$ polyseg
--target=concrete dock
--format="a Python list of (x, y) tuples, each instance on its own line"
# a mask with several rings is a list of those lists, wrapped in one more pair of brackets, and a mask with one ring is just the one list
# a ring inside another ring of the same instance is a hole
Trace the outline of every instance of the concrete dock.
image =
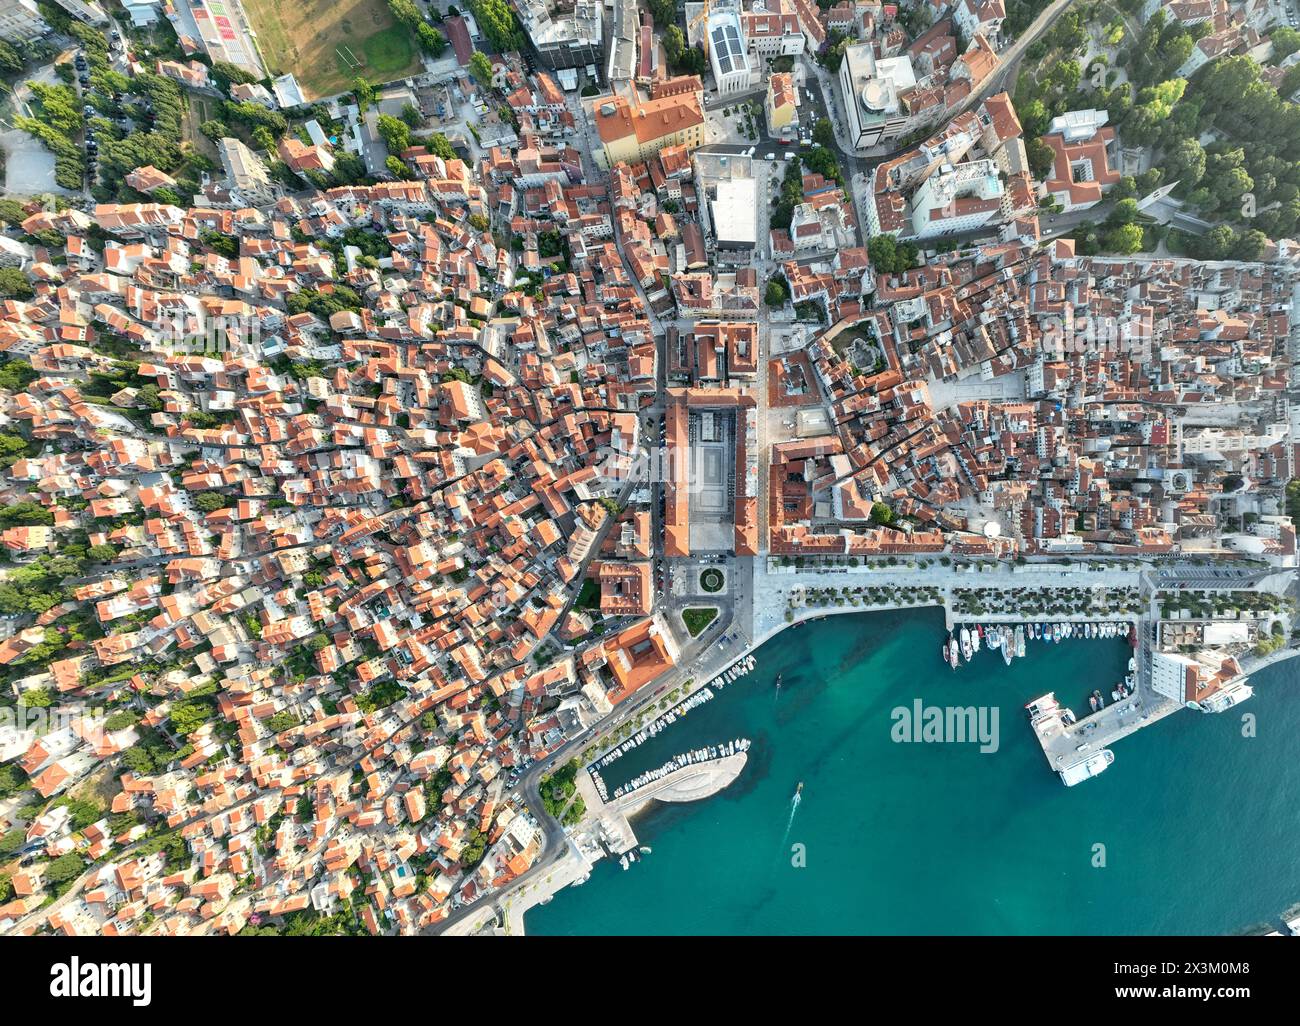
[(1140, 689), (1120, 701), (1110, 704), (1097, 712), (1078, 719), (1074, 724), (1067, 724), (1062, 717), (1067, 708), (1056, 701), (1054, 693), (1049, 693), (1030, 703), (1032, 727), (1051, 769), (1059, 772), (1085, 760), (1119, 740), (1179, 709), (1180, 705), (1151, 692)]
[(716, 794), (736, 779), (748, 760), (744, 752), (684, 767), (607, 804), (602, 802), (588, 772), (580, 772), (574, 780), (588, 811), (588, 816), (562, 858), (545, 874), (502, 896), (499, 908), (485, 905), (482, 914), (458, 924), (453, 932), (460, 935), (485, 934), (520, 936), (525, 932), (524, 915), (531, 908), (549, 901), (563, 888), (583, 883), (604, 849), (618, 856), (634, 849), (639, 845), (628, 819), (653, 801), (684, 802), (700, 800)]
[(652, 800), (667, 802), (689, 802), (709, 797), (721, 791), (737, 778), (747, 760), (747, 753), (742, 752), (684, 767), (617, 799), (608, 806), (628, 815), (634, 814)]

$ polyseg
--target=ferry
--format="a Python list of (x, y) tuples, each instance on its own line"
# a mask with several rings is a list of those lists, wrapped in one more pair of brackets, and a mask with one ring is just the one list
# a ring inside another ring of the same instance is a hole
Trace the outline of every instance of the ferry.
[(1087, 758), (1059, 771), (1059, 775), (1065, 786), (1073, 786), (1084, 780), (1097, 776), (1112, 764), (1114, 760), (1113, 752), (1108, 749), (1104, 749)]

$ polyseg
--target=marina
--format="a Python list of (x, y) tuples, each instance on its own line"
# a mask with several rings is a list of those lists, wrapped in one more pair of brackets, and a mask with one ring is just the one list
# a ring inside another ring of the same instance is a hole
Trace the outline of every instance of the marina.
[[(1146, 724), (1178, 709), (1177, 704), (1149, 692), (1139, 698), (1137, 654), (1129, 658), (1125, 675), (1109, 689), (1109, 702), (1099, 687), (1086, 696), (1090, 712), (1082, 720), (1051, 691), (1025, 704), (1030, 724), (1048, 762), (1067, 788), (1097, 776), (1112, 765), (1116, 755), (1107, 747)], [(1103, 621), (1004, 623), (962, 623), (954, 625), (943, 645), (943, 659), (954, 669), (971, 662), (982, 647), (999, 652), (1006, 666), (1028, 654), (1031, 642), (1041, 641), (1052, 646), (1071, 640), (1124, 640), (1137, 650), (1137, 626), (1127, 621)]]
[[(929, 613), (858, 613), (785, 632), (760, 649), (749, 687), (725, 690), (677, 725), (624, 757), (628, 779), (671, 757), (737, 735), (752, 739), (745, 770), (725, 792), (697, 803), (649, 802), (635, 819), (638, 842), (654, 849), (622, 872), (615, 857), (594, 865), (587, 883), (526, 914), (531, 934), (957, 933), (998, 934), (1229, 933), (1269, 921), (1280, 930), (1279, 914), (1300, 894), (1300, 868), (1289, 855), (1300, 840), (1300, 811), (1287, 796), (1300, 786), (1300, 768), (1290, 751), (1300, 728), (1300, 712), (1289, 699), (1300, 682), (1300, 661), (1281, 662), (1256, 673), (1258, 716), (1272, 726), (1247, 743), (1230, 717), (1178, 717), (1132, 739), (1117, 751), (1122, 772), (1094, 774), (1083, 787), (1064, 787), (1057, 769), (1045, 774), (1042, 749), (1016, 713), (1048, 689), (1044, 682), (1122, 680), (1134, 650), (1120, 639), (1099, 643), (1070, 637), (1048, 649), (1029, 642), (1023, 660), (976, 659), (958, 675), (933, 663), (932, 639), (943, 621), (939, 610)], [(889, 740), (889, 709), (918, 695), (933, 704), (973, 702), (1001, 705), (1004, 739), (998, 753), (986, 757), (963, 745), (898, 745)], [(1171, 780), (1208, 757), (1227, 781), (1268, 772), (1278, 785), (1268, 788), (1208, 787), (1172, 803), (1167, 789), (1139, 786), (1146, 780)], [(1123, 872), (1099, 872), (1093, 864), (1093, 846), (1100, 841)], [(1170, 874), (1169, 860), (1188, 850), (1216, 852)], [(791, 868), (791, 845), (807, 845), (807, 867)], [(1098, 716), (1132, 715), (1110, 701)]]
[(1078, 621), (1011, 623), (961, 623), (953, 626), (941, 647), (942, 659), (954, 669), (971, 662), (982, 648), (998, 652), (1008, 666), (1014, 658), (1024, 658), (1028, 651), (1028, 641), (1042, 641), (1051, 644), (1070, 639), (1127, 639), (1136, 646), (1136, 627), (1128, 621)]
[(586, 768), (601, 789), (605, 786), (598, 771), (611, 765), (621, 758), (655, 737), (691, 712), (712, 700), (717, 692), (752, 672), (757, 664), (755, 658), (751, 652), (738, 660), (716, 676), (705, 685), (694, 691), (667, 711), (636, 731), (631, 737), (611, 747), (592, 760)]
[[(752, 743), (747, 739), (740, 738), (722, 744), (693, 750), (677, 755), (657, 768), (643, 773), (626, 784), (616, 788), (612, 796), (615, 800), (632, 794), (642, 788), (665, 778), (677, 771), (691, 766), (714, 761), (746, 752)], [(588, 769), (597, 791), (603, 801), (608, 802), (610, 798), (604, 781), (597, 769)]]

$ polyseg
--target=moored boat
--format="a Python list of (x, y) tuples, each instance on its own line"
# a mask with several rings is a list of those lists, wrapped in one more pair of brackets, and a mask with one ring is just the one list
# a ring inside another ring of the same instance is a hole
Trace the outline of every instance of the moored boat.
[(1114, 754), (1108, 749), (1104, 749), (1058, 772), (1065, 786), (1073, 786), (1082, 781), (1098, 775), (1111, 765), (1114, 760)]

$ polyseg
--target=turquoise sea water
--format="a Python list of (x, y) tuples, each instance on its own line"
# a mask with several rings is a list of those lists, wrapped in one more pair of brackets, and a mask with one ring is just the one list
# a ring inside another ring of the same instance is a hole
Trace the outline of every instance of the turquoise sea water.
[[(784, 632), (759, 650), (757, 670), (603, 772), (609, 788), (687, 749), (743, 736), (754, 739), (747, 766), (727, 791), (699, 803), (654, 807), (632, 821), (639, 838), (654, 851), (625, 872), (608, 859), (597, 864), (589, 881), (527, 914), (526, 929), (533, 934), (727, 934), (772, 933), (1100, 934), (1233, 933), (1276, 918), (1300, 896), (1300, 659), (1284, 662), (1255, 675), (1256, 695), (1238, 711), (1212, 716), (1182, 711), (1114, 745), (1116, 761), (1102, 776), (1067, 789), (1049, 769), (1022, 710), (1026, 701), (1050, 690), (1083, 717), (1092, 687), (1106, 693), (1124, 674), (1131, 648), (1114, 639), (1029, 644), (1028, 656), (1007, 669), (997, 653), (983, 652), (955, 673), (940, 659), (941, 615), (910, 612), (836, 616)], [(902, 744), (891, 741), (891, 710), (920, 698), (928, 705), (997, 705), (1001, 748), (983, 755), (974, 744)], [(1244, 713), (1254, 714), (1257, 737), (1242, 737)], [(806, 786), (792, 817), (792, 798), (800, 780)], [(1094, 867), (1098, 845), (1104, 845), (1105, 867)]]

